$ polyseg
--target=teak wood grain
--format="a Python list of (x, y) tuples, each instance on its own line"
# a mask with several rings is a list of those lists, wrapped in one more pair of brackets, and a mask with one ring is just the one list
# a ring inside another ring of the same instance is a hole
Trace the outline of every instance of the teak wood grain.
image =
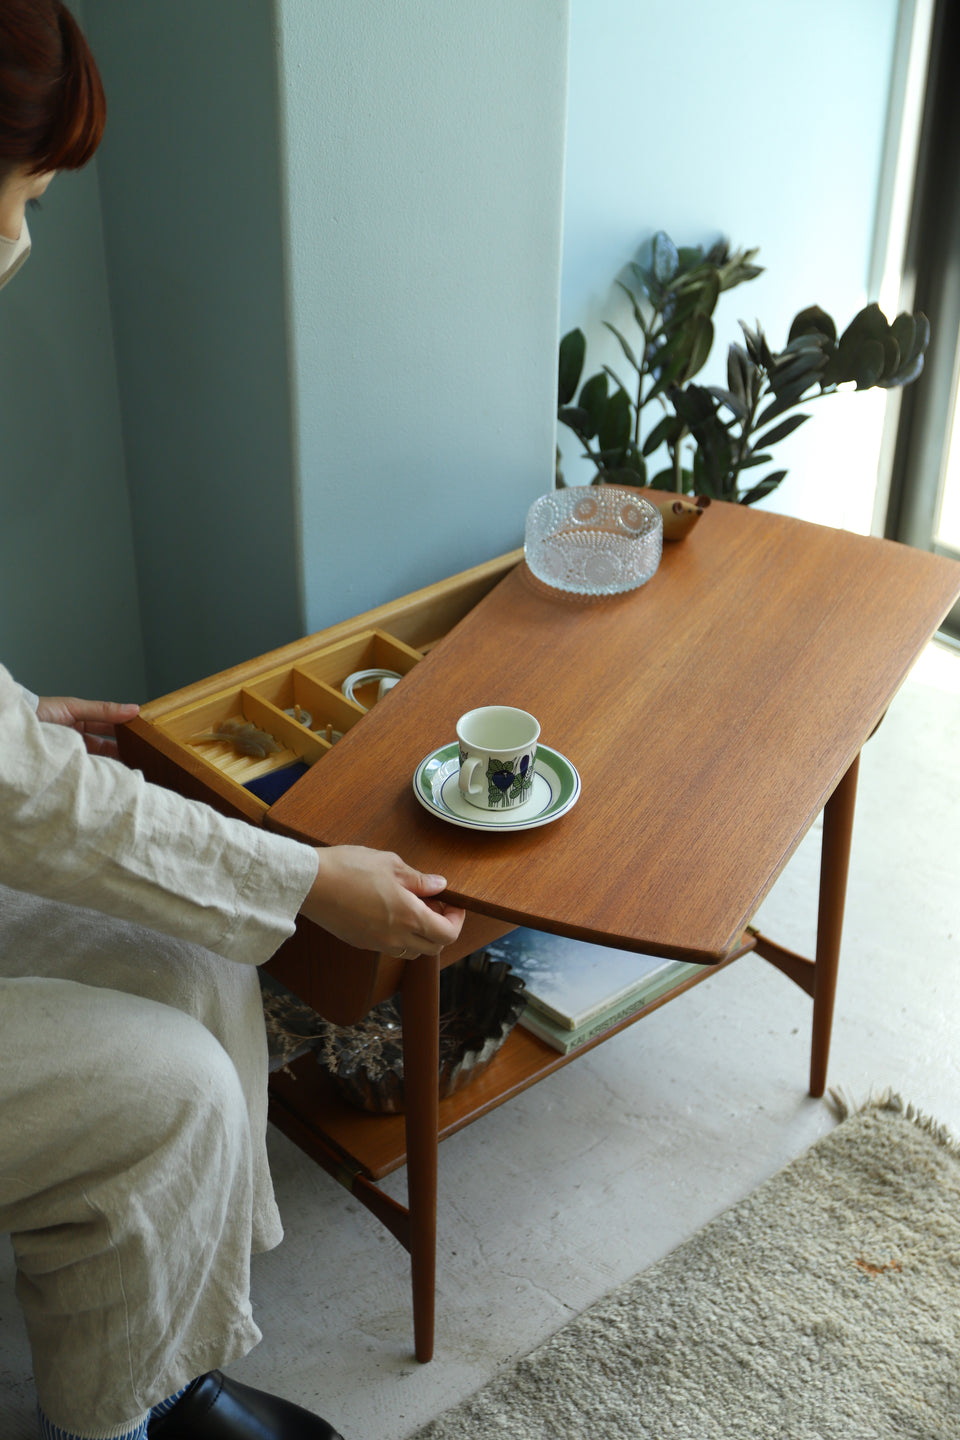
[[(665, 546), (662, 564), (650, 583), (624, 596), (587, 601), (546, 590), (521, 563), (482, 599), (370, 715), (268, 813), (267, 824), (321, 844), (357, 843), (395, 850), (422, 871), (446, 875), (450, 899), (484, 915), (619, 946), (680, 957), (718, 960), (728, 954), (796, 846), (874, 729), (922, 648), (960, 592), (960, 565), (914, 549), (744, 507), (714, 504), (684, 543)], [(517, 704), (539, 716), (543, 740), (577, 765), (584, 789), (572, 812), (550, 825), (519, 834), (471, 832), (426, 813), (412, 794), (413, 771), (427, 752), (454, 739), (457, 716), (474, 705)]]

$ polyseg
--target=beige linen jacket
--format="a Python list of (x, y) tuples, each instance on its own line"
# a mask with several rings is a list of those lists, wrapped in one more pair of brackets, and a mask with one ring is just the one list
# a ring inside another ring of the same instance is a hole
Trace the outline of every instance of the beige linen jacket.
[(14, 889), (92, 909), (204, 947), (233, 960), (256, 965), (265, 961), (294, 929), (296, 915), (317, 873), (317, 856), (310, 847), (221, 815), (208, 807), (146, 782), (141, 774), (112, 759), (88, 755), (80, 735), (66, 727), (38, 721), (33, 698), (0, 665), (0, 882)]

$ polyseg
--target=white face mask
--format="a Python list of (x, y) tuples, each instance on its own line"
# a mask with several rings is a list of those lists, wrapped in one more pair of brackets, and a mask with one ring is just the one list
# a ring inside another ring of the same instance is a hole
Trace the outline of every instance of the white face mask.
[(24, 219), (20, 236), (15, 242), (0, 234), (0, 289), (8, 282), (28, 258), (31, 248), (30, 237), (26, 219)]

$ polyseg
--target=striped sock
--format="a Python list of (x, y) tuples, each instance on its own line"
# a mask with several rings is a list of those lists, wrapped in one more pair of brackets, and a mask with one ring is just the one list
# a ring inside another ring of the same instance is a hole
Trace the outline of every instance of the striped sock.
[(147, 1440), (147, 1427), (150, 1416), (146, 1415), (131, 1428), (125, 1429), (116, 1429), (108, 1434), (102, 1431), (98, 1437), (84, 1436), (56, 1425), (38, 1407), (41, 1440)]
[(197, 1381), (191, 1381), (175, 1393), (153, 1406), (149, 1418), (153, 1419), (159, 1417), (168, 1413)]
[(90, 1437), (55, 1425), (38, 1406), (41, 1440), (148, 1440), (148, 1423), (150, 1419), (168, 1413), (194, 1382), (191, 1382), (172, 1395), (153, 1406), (149, 1414), (128, 1429), (115, 1429), (108, 1435), (103, 1431), (96, 1437)]

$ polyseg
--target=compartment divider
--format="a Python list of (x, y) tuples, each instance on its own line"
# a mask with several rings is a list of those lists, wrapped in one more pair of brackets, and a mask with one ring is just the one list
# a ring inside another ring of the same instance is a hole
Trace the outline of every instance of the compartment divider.
[(271, 769), (302, 759), (310, 765), (326, 754), (330, 747), (326, 740), (322, 740), (279, 708), (250, 689), (243, 688), (242, 692), (243, 712), (247, 719), (274, 737), (284, 748), (279, 754), (268, 757), (272, 762)]
[[(239, 788), (299, 760), (311, 766), (332, 748), (323, 733), (327, 725), (342, 735), (367, 712), (363, 704), (348, 698), (339, 687), (356, 670), (383, 668), (404, 675), (422, 658), (422, 653), (388, 632), (370, 628), (298, 656), (294, 662), (273, 667), (215, 693), (207, 692), (191, 703), (178, 705), (153, 723), (203, 767)], [(191, 736), (214, 731), (218, 723), (242, 718), (271, 735), (281, 749), (264, 757), (250, 756), (238, 752), (227, 737), (191, 744)], [(285, 712), (296, 704), (310, 712), (311, 725), (307, 728)]]

